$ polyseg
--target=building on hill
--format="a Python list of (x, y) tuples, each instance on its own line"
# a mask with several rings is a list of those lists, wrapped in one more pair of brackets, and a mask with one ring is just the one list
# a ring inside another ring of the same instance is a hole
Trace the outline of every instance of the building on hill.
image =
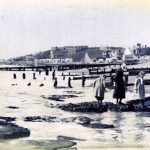
[(124, 53), (125, 49), (122, 47), (111, 47), (107, 46), (105, 47), (100, 47), (100, 50), (103, 51), (103, 55), (105, 58), (106, 62), (112, 62), (121, 61), (122, 59), (122, 57)]
[(135, 55), (139, 57), (144, 56), (149, 56), (150, 54), (150, 47), (144, 46), (146, 47), (143, 47), (137, 48), (133, 50)]
[(87, 46), (75, 46), (76, 50), (77, 53), (81, 51), (84, 51), (90, 48)]
[(77, 49), (73, 46), (69, 46), (64, 48), (68, 51), (68, 55), (69, 57), (75, 55), (77, 53)]
[(49, 54), (49, 58), (52, 59), (61, 59), (68, 56), (68, 50), (65, 49), (65, 47), (52, 47)]
[(125, 49), (121, 47), (108, 47), (108, 48), (111, 52), (111, 58), (114, 60), (122, 60), (122, 57), (124, 53)]
[(52, 47), (50, 53), (50, 58), (58, 58), (71, 57), (77, 53), (83, 51), (87, 50), (89, 47), (87, 46), (65, 46), (63, 47)]
[(26, 55), (25, 57), (25, 61), (34, 61), (35, 59), (36, 58), (32, 55)]
[(134, 54), (133, 51), (129, 50), (131, 49), (126, 48), (123, 56), (122, 59), (125, 64), (134, 64), (138, 63), (139, 60), (138, 59)]

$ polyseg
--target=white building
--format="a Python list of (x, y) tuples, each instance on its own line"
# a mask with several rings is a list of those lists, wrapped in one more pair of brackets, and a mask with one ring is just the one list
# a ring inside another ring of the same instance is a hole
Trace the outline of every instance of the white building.
[(137, 62), (139, 60), (137, 58), (130, 49), (126, 48), (123, 56), (122, 59), (126, 64), (132, 64)]

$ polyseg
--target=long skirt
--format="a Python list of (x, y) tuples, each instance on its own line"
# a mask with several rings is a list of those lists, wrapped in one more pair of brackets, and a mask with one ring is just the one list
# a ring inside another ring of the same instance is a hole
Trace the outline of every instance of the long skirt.
[(113, 95), (113, 98), (121, 99), (125, 98), (125, 87), (122, 85), (116, 84), (115, 87)]

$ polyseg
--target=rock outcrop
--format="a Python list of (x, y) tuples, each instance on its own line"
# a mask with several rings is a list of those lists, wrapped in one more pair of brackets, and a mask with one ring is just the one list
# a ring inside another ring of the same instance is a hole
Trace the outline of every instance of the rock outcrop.
[(73, 141), (73, 139), (62, 137), (58, 136), (56, 140), (46, 140), (36, 141), (32, 140), (28, 141), (29, 144), (34, 145), (39, 148), (50, 150), (66, 149), (68, 148), (68, 150), (73, 149), (71, 148), (77, 144), (77, 143)]
[(0, 137), (1, 141), (3, 139), (11, 139), (24, 137), (28, 137), (30, 134), (30, 130), (26, 128), (21, 127), (12, 123), (9, 123), (5, 121), (0, 121)]
[(45, 116), (29, 116), (25, 118), (24, 121), (31, 122), (54, 122), (56, 118), (57, 117)]
[(42, 95), (41, 97), (43, 97), (43, 98), (51, 100), (56, 101), (62, 102), (66, 99), (78, 97), (77, 95), (50, 95), (46, 96)]
[(84, 102), (75, 104), (71, 103), (67, 104), (57, 105), (57, 107), (65, 111), (78, 112), (93, 112), (100, 113), (108, 111), (123, 112), (130, 112), (128, 111), (137, 112), (146, 112), (146, 111), (150, 112), (150, 107), (148, 107), (150, 104), (150, 97), (148, 97), (146, 98), (141, 100), (139, 99), (131, 100), (124, 104), (125, 103), (119, 104), (115, 104), (111, 102), (105, 102), (99, 106), (97, 102), (96, 101), (94, 102)]

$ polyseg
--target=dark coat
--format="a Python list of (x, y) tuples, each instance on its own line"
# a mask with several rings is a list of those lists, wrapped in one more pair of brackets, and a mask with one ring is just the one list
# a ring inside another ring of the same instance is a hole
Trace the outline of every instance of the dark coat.
[(121, 99), (125, 98), (125, 84), (123, 78), (123, 71), (122, 70), (118, 70), (116, 73), (114, 80), (115, 84), (114, 93), (113, 94), (113, 98)]

